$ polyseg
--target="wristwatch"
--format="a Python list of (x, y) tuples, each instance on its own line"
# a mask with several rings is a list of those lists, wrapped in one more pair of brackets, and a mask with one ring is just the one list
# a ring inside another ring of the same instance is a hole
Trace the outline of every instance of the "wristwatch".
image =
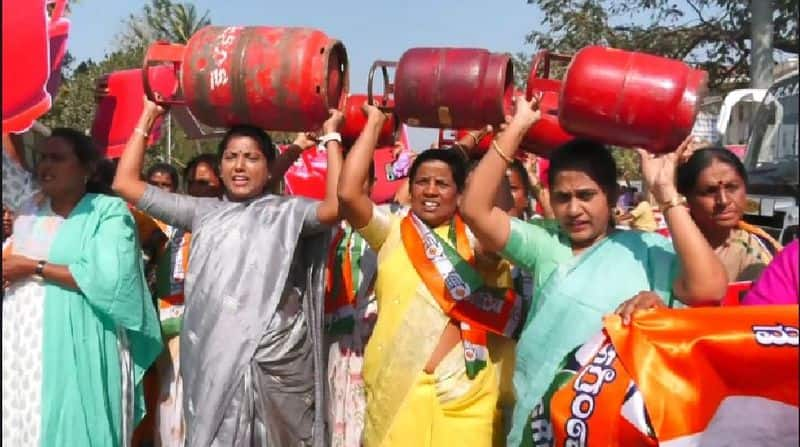
[(41, 278), (42, 277), (44, 268), (47, 263), (47, 261), (43, 260), (39, 260), (37, 263), (34, 274), (39, 277)]

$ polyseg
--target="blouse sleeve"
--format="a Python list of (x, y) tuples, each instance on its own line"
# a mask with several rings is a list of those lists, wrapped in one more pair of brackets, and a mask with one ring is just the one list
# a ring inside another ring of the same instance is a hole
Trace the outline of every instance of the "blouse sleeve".
[(185, 195), (167, 192), (151, 185), (147, 185), (146, 190), (136, 205), (138, 209), (164, 222), (187, 231), (192, 231), (191, 226), (196, 214), (206, 199), (197, 198)]
[(533, 271), (543, 254), (549, 252), (558, 242), (557, 237), (545, 228), (547, 221), (528, 223), (514, 217), (510, 221), (510, 232), (508, 240), (505, 246), (499, 254), (505, 258), (511, 261), (512, 264), (530, 272)]
[(356, 230), (367, 242), (374, 251), (378, 252), (387, 238), (390, 232), (392, 224), (392, 218), (393, 214), (385, 208), (373, 205), (372, 217), (366, 226), (356, 229)]
[(3, 149), (2, 160), (2, 197), (3, 204), (15, 212), (19, 211), (25, 203), (29, 202), (39, 191), (39, 187), (32, 174), (24, 169), (18, 162), (14, 160)]

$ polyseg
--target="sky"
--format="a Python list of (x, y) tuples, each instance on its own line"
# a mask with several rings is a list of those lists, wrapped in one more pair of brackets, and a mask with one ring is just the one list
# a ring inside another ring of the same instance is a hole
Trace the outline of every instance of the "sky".
[[(309, 0), (194, 0), (200, 14), (209, 9), (212, 23), (218, 25), (300, 26), (317, 28), (342, 41), (347, 49), (350, 66), (350, 91), (354, 93), (366, 93), (368, 70), (375, 59), (397, 60), (404, 51), (411, 47), (430, 46), (475, 47), (500, 52), (532, 52), (532, 48), (524, 43), (526, 34), (541, 22), (542, 16), (536, 7), (523, 0), (401, 0), (386, 1), (342, 0), (313, 1)], [(113, 49), (116, 37), (123, 27), (122, 23), (131, 13), (140, 12), (145, 0), (82, 0), (73, 6), (70, 18), (72, 24), (68, 48), (78, 61), (90, 58), (97, 60)], [(411, 145), (416, 149), (427, 147), (435, 137), (435, 131), (414, 129), (409, 133)]]

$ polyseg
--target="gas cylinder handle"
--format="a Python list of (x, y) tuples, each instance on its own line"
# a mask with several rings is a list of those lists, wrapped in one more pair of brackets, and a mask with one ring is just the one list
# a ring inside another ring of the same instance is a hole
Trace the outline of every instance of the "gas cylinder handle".
[(393, 106), (389, 106), (389, 95), (394, 95), (394, 84), (389, 79), (388, 68), (394, 68), (398, 65), (396, 61), (390, 61), (376, 60), (371, 67), (368, 75), (367, 98), (367, 103), (372, 106), (374, 102), (373, 87), (373, 81), (375, 72), (377, 68), (380, 68), (382, 73), (384, 90), (382, 97), (382, 104), (377, 106), (384, 111), (389, 111), (393, 110)]
[(542, 79), (550, 79), (550, 61), (555, 60), (562, 62), (570, 62), (573, 56), (556, 53), (553, 53), (548, 50), (542, 50), (536, 54), (531, 65), (530, 74), (532, 78), (537, 76), (539, 70), (539, 66), (543, 64), (543, 75)]
[(46, 2), (49, 4), (56, 4), (50, 17), (50, 23), (53, 23), (61, 19), (66, 8), (68, 1), (66, 0), (53, 0)]
[[(534, 56), (526, 85), (526, 96), (529, 101), (533, 96), (533, 91), (537, 80), (542, 79), (550, 80), (550, 69), (552, 60), (569, 63), (572, 59), (572, 55), (566, 55), (557, 53), (553, 53), (548, 50), (541, 50)], [(543, 75), (540, 79), (538, 76), (540, 65), (543, 69)]]
[[(182, 96), (183, 93), (181, 88), (180, 77), (185, 46), (178, 44), (174, 44), (164, 41), (158, 41), (149, 46), (145, 57), (142, 71), (143, 81), (143, 87), (147, 98), (162, 105), (182, 105), (186, 102)], [(166, 62), (173, 64), (173, 68), (176, 79), (176, 86), (170, 97), (157, 100), (151, 85), (149, 76), (150, 68), (157, 65), (161, 65)]]

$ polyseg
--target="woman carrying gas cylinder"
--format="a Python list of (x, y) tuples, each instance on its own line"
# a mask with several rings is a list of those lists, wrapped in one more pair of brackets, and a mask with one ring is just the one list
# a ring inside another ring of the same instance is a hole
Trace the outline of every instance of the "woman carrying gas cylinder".
[[(379, 109), (366, 105), (367, 124), (345, 160), (338, 190), (341, 213), (377, 253), (377, 276), (374, 289), (378, 305), (378, 318), (365, 352), (363, 372), (367, 403), (363, 441), (364, 446), (429, 446), (450, 445), (487, 446), (504, 444), (501, 413), (498, 409), (501, 391), (502, 366), (507, 367), (514, 346), (507, 337), (514, 326), (514, 318), (519, 312), (507, 263), (476, 253), (474, 239), (457, 213), (457, 204), (466, 179), (465, 153), (469, 150), (469, 141), (454, 149), (432, 149), (419, 154), (409, 170), (411, 210), (403, 216), (394, 216), (374, 204), (363, 189), (379, 133), (386, 118)], [(480, 304), (500, 307), (504, 313), (493, 321), (482, 320)]]
[(574, 140), (555, 150), (550, 157), (549, 181), (551, 189), (550, 200), (556, 219), (528, 223), (514, 218), (491, 204), (493, 195), (526, 132), (541, 117), (536, 101), (518, 97), (514, 116), (479, 164), (461, 202), (460, 211), (485, 250), (496, 251), (516, 265), (534, 273), (534, 302), (528, 314), (517, 346), (514, 385), (517, 401), (508, 445), (519, 446), (525, 422), (557, 371), (558, 363), (568, 352), (601, 328), (601, 317), (632, 297), (634, 305), (641, 291), (657, 292), (668, 304), (677, 304), (676, 300), (688, 304), (718, 301), (725, 294), (726, 278), (724, 269), (686, 209), (681, 206), (675, 183), (676, 158), (685, 148), (685, 142), (673, 153), (657, 156), (640, 151), (644, 180), (662, 207), (673, 238), (672, 244), (660, 235), (635, 231), (616, 231), (612, 222), (612, 211), (617, 198), (616, 166), (608, 150), (601, 144), (581, 139)]

